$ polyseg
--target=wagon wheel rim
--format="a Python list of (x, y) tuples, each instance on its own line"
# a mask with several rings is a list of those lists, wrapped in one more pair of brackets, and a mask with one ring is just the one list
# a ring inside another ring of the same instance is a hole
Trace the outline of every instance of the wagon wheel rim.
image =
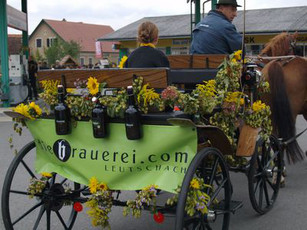
[[(60, 202), (60, 198), (65, 193), (59, 188), (63, 187), (62, 181), (67, 182), (65, 178), (58, 183), (55, 182), (61, 178), (55, 174), (49, 180), (46, 187), (41, 194), (35, 194), (33, 199), (29, 199), (29, 192), (27, 191), (29, 178), (39, 178), (34, 169), (33, 162), (28, 159), (29, 155), (33, 155), (31, 151), (35, 148), (35, 142), (30, 142), (18, 153), (12, 162), (7, 172), (3, 186), (2, 193), (2, 215), (6, 229), (24, 229), (23, 224), (29, 222), (25, 220), (31, 216), (34, 220), (31, 228), (34, 229), (42, 228), (42, 224), (46, 225), (46, 229), (50, 229), (54, 221), (58, 222), (64, 229), (71, 229), (76, 219), (77, 213), (72, 207), (63, 207), (63, 199)], [(16, 183), (17, 181), (16, 177), (21, 178), (28, 178), (27, 183), (20, 186)], [(58, 197), (53, 197), (58, 200), (57, 204), (51, 204), (52, 197), (50, 195), (50, 192), (57, 193)], [(80, 185), (76, 183), (72, 183), (73, 191), (79, 191)], [(10, 206), (13, 204), (21, 204), (21, 207), (17, 210)], [(64, 211), (71, 210), (65, 214), (64, 214)], [(18, 174), (24, 171), (23, 175)], [(21, 203), (19, 203), (13, 200), (15, 199)], [(63, 212), (60, 211), (63, 208)]]
[[(231, 186), (228, 171), (224, 161), (223, 157), (217, 149), (211, 148), (206, 148), (198, 153), (197, 153), (190, 165), (188, 171), (185, 176), (179, 196), (176, 215), (176, 229), (220, 229), (228, 229), (229, 221), (230, 219), (229, 208), (231, 196)], [(188, 190), (189, 184), (191, 180), (195, 175), (203, 177), (206, 184), (213, 186), (213, 191), (206, 190), (205, 193), (210, 193), (211, 199), (207, 204), (207, 207), (210, 213), (204, 214), (198, 212), (192, 217), (186, 214), (183, 207), (184, 207), (187, 199), (186, 195)], [(224, 210), (218, 210), (217, 207), (221, 197), (225, 200)], [(211, 156), (212, 163), (208, 165), (208, 160)], [(218, 184), (216, 179), (219, 175)], [(222, 173), (222, 181), (220, 176)]]
[(257, 144), (256, 150), (251, 160), (250, 168), (248, 177), (249, 181), (249, 193), (251, 202), (253, 207), (258, 214), (263, 214), (269, 211), (273, 206), (277, 198), (279, 190), (281, 180), (282, 170), (282, 155), (278, 147), (277, 143), (277, 139), (271, 137), (269, 146), (265, 146), (265, 144), (260, 140)]

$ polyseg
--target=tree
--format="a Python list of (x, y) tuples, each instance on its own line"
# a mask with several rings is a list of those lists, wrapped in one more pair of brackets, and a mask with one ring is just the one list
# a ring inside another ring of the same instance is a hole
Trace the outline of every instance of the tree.
[(35, 57), (34, 57), (37, 62), (39, 61), (43, 61), (43, 57), (40, 53), (38, 49), (36, 49)]
[(57, 60), (61, 60), (64, 56), (69, 55), (75, 59), (77, 59), (81, 49), (81, 47), (78, 42), (72, 41), (72, 40), (68, 42), (64, 41), (61, 39), (58, 38), (53, 40), (52, 46), (45, 50), (45, 54), (48, 64), (51, 65), (55, 64)]

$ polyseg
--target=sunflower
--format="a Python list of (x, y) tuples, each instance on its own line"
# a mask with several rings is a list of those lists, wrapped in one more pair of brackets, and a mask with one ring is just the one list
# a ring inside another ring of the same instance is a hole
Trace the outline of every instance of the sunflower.
[(42, 111), (40, 107), (38, 107), (40, 106), (34, 103), (36, 102), (31, 102), (29, 105), (29, 106), (31, 110), (32, 108), (39, 117), (42, 113)]
[(29, 108), (28, 106), (23, 104), (24, 103), (22, 103), (17, 106), (18, 107), (13, 108), (13, 111), (23, 115), (24, 116), (30, 119), (34, 119), (29, 113)]
[(99, 89), (99, 84), (96, 78), (90, 77), (89, 78), (87, 84), (87, 88), (88, 88), (91, 95), (96, 95), (98, 93)]
[(98, 187), (99, 187), (99, 190), (104, 191), (108, 190), (108, 186), (104, 183), (102, 183), (104, 182), (100, 183)]

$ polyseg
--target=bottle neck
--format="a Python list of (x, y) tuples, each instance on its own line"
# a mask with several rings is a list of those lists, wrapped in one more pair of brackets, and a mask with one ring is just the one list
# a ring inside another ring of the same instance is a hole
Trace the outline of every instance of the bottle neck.
[(130, 94), (129, 96), (128, 94), (128, 105), (130, 106), (134, 106), (135, 105), (134, 94)]
[(58, 97), (59, 103), (64, 103), (65, 97), (63, 93), (59, 93), (61, 94), (58, 94)]

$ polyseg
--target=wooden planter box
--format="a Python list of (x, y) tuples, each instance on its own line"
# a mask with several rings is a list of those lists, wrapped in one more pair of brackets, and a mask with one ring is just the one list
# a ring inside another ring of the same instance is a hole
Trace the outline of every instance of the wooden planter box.
[(256, 143), (260, 129), (261, 128), (254, 128), (248, 125), (244, 125), (241, 130), (237, 149), (236, 154), (236, 156), (248, 157), (253, 155), (253, 154), (255, 150)]

